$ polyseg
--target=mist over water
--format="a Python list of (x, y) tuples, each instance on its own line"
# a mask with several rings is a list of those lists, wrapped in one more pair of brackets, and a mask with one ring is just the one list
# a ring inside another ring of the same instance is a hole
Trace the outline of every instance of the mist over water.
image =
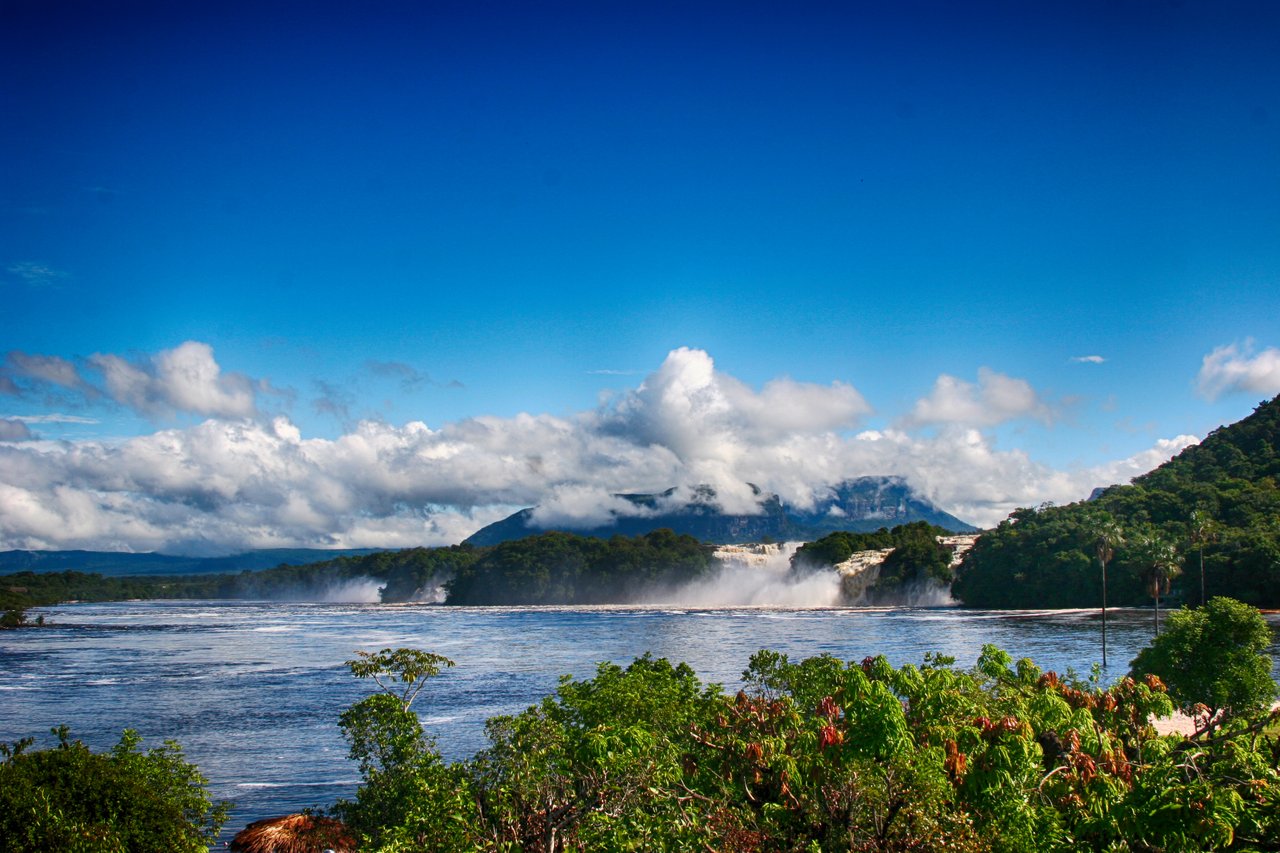
[(637, 604), (663, 604), (699, 608), (734, 607), (768, 607), (802, 608), (834, 607), (842, 604), (841, 580), (838, 574), (831, 570), (797, 573), (791, 571), (791, 558), (803, 542), (791, 542), (778, 545), (770, 544), (720, 547), (716, 552), (720, 567), (713, 577), (671, 589), (655, 591), (640, 597)]
[(855, 606), (886, 607), (947, 607), (956, 605), (948, 585), (927, 579), (895, 588), (881, 589), (874, 586), (879, 576), (879, 565), (875, 562), (849, 578), (829, 566), (792, 566), (792, 559), (803, 542), (788, 542), (780, 544), (753, 544), (719, 547), (714, 554), (720, 566), (712, 577), (678, 587), (656, 590), (637, 597), (634, 604), (667, 604), (696, 608), (751, 607), (813, 608)]
[(447, 596), (447, 591), (445, 585), (450, 577), (434, 576), (418, 589), (410, 599), (411, 603), (436, 604), (443, 604)]
[(341, 604), (366, 604), (379, 603), (384, 582), (368, 576), (352, 578), (328, 580), (298, 584), (293, 586), (272, 590), (271, 594), (260, 596), (274, 602)]
[(695, 608), (748, 607), (817, 608), (839, 606), (842, 602), (839, 576), (833, 572), (804, 574), (799, 576), (751, 567), (725, 565), (714, 578), (683, 586), (672, 592), (669, 598), (657, 598), (651, 603), (663, 603)]
[(297, 600), (313, 600), (325, 603), (337, 604), (352, 603), (378, 603), (383, 582), (370, 577), (362, 577), (325, 584), (318, 590), (316, 595), (308, 595)]
[(954, 607), (958, 604), (951, 594), (949, 585), (926, 579), (896, 588), (871, 590), (849, 603), (853, 606), (901, 607), (916, 608)]

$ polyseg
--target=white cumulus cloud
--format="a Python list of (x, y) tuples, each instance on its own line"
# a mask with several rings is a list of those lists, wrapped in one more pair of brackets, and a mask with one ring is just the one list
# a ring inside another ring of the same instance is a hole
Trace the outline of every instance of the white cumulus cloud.
[(188, 341), (174, 348), (162, 351), (147, 359), (131, 362), (114, 354), (96, 354), (90, 357), (89, 363), (103, 374), (107, 394), (117, 402), (148, 415), (167, 415), (178, 412), (225, 417), (248, 417), (256, 412), (254, 385), (248, 377), (234, 373), (223, 373), (207, 343)]
[(1012, 377), (984, 367), (978, 370), (978, 381), (976, 385), (946, 374), (939, 376), (930, 395), (917, 401), (913, 409), (904, 422), (907, 426), (947, 424), (975, 426), (992, 426), (1011, 420), (1022, 418), (1032, 418), (1047, 422), (1051, 419), (1051, 409), (1026, 380)]
[(1280, 349), (1269, 347), (1254, 355), (1254, 341), (1246, 340), (1243, 345), (1231, 344), (1218, 347), (1204, 357), (1196, 380), (1198, 392), (1208, 400), (1213, 400), (1226, 393), (1242, 391), (1265, 394), (1269, 396), (1280, 393)]

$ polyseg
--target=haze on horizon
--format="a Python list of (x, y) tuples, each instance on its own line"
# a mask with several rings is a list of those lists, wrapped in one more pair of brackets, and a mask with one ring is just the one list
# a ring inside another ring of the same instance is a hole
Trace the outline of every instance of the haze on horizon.
[(286, 3), (84, 5), (56, 0), (0, 5), (0, 103), (12, 129), (0, 141), (0, 547), (223, 553), (261, 547), (396, 547), (452, 543), (516, 509), (537, 504), (545, 520), (596, 522), (619, 504), (609, 495), (711, 483), (731, 511), (751, 508), (748, 481), (801, 506), (846, 477), (898, 474), (949, 513), (985, 526), (1019, 506), (1072, 501), (1148, 470), (1280, 390), (1280, 6), (1264, 2), (814, 4), (787, 10), (716, 3), (611, 8), (585, 2), (488, 8), (462, 3), (297, 6)]

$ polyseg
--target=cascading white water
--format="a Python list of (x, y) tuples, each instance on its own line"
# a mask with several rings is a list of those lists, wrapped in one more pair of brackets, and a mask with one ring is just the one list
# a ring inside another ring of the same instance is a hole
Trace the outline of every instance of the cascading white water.
[(314, 600), (325, 603), (341, 604), (346, 603), (380, 603), (380, 593), (383, 582), (371, 577), (358, 577), (322, 584), (318, 592), (314, 591), (302, 597), (308, 600)]
[(409, 601), (411, 603), (442, 604), (446, 601), (447, 594), (445, 584), (449, 578), (447, 577), (433, 576), (416, 591)]
[(664, 603), (690, 607), (772, 606), (793, 608), (838, 606), (843, 603), (839, 576), (833, 572), (798, 574), (791, 572), (791, 557), (803, 542), (720, 546), (713, 555), (721, 566), (712, 577), (669, 590), (658, 591), (644, 597), (640, 603)]

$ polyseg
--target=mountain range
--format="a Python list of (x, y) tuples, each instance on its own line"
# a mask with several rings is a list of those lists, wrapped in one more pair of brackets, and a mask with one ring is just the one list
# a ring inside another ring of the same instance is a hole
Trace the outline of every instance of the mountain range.
[(464, 541), (468, 544), (488, 546), (551, 530), (605, 538), (615, 535), (638, 536), (664, 527), (714, 544), (739, 544), (748, 542), (812, 540), (837, 530), (865, 532), (921, 520), (957, 532), (976, 532), (977, 528), (951, 515), (918, 494), (901, 477), (860, 477), (840, 483), (810, 508), (789, 507), (775, 494), (766, 494), (753, 485), (759, 511), (748, 514), (724, 513), (713, 487), (703, 485), (693, 488), (691, 498), (680, 500), (674, 488), (655, 494), (624, 494), (616, 495), (635, 507), (635, 514), (612, 512), (610, 523), (591, 526), (546, 525), (539, 522), (536, 507), (524, 509), (481, 529)]

